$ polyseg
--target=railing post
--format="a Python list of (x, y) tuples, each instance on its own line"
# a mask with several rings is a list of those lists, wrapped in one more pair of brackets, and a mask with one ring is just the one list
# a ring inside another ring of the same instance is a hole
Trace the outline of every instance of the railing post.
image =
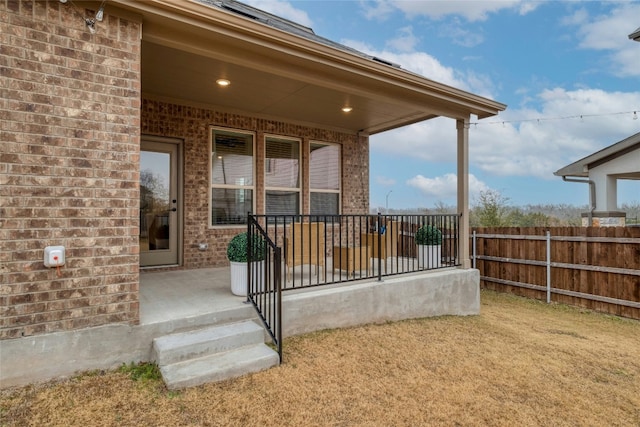
[(282, 257), (282, 252), (280, 247), (276, 247), (274, 253), (274, 264), (278, 267), (274, 269), (274, 277), (276, 289), (274, 297), (275, 297), (276, 312), (275, 316), (276, 324), (276, 329), (275, 333), (277, 338), (277, 345), (280, 362), (282, 363), (282, 277), (280, 268)]
[[(381, 214), (382, 213), (378, 212), (377, 223), (376, 227), (377, 237), (377, 246), (378, 252), (377, 256), (378, 260), (378, 281), (382, 281), (382, 271), (381, 267), (382, 259), (381, 257), (382, 255), (381, 245), (382, 241), (380, 230), (381, 224)], [(386, 259), (385, 262), (386, 264)]]
[(549, 230), (547, 230), (546, 235), (546, 275), (547, 297), (547, 303), (551, 303), (551, 234)]
[(247, 214), (247, 282), (246, 287), (247, 285), (247, 291), (246, 293), (247, 297), (246, 302), (250, 302), (250, 286), (252, 274), (251, 268), (252, 264), (252, 259), (251, 248), (253, 239), (252, 238), (252, 232), (251, 221), (252, 217), (250, 211)]

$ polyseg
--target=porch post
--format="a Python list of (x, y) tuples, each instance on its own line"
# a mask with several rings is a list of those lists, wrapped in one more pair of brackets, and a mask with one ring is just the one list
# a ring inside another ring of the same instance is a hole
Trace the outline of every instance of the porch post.
[(460, 225), (459, 255), (461, 268), (466, 269), (471, 268), (469, 245), (469, 160), (468, 151), (469, 129), (470, 117), (456, 120), (457, 136), (457, 211), (459, 215)]

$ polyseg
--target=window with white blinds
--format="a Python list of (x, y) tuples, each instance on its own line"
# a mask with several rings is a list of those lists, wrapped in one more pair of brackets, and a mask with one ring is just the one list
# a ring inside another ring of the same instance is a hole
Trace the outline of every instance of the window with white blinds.
[(248, 212), (253, 212), (254, 186), (254, 138), (252, 133), (246, 133), (225, 129), (211, 128), (211, 163), (210, 175), (211, 195), (211, 225), (246, 224), (246, 217)]
[(310, 190), (310, 215), (336, 215), (340, 213), (341, 173), (340, 156), (340, 146), (335, 144), (330, 144), (315, 142), (311, 142), (310, 147), (309, 184)]
[(265, 213), (269, 215), (300, 215), (301, 183), (301, 176), (300, 141), (268, 136), (265, 140)]

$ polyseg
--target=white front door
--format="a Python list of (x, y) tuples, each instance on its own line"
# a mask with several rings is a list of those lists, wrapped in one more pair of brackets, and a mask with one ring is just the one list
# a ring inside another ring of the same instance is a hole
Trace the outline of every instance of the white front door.
[(140, 250), (140, 266), (178, 265), (179, 250), (179, 221), (181, 204), (178, 199), (178, 168), (179, 144), (147, 139), (143, 137), (141, 145), (140, 160), (140, 232), (139, 236)]

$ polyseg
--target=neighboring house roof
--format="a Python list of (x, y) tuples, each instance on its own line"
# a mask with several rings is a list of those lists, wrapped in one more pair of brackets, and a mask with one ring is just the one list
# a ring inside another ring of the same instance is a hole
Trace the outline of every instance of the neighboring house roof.
[(631, 39), (635, 41), (639, 41), (640, 43), (640, 28), (639, 28), (633, 32), (629, 35), (629, 39)]
[[(192, 0), (110, 0), (107, 7), (135, 13), (142, 18), (142, 91), (145, 97), (167, 100), (189, 101), (197, 105), (217, 105), (226, 111), (248, 113), (257, 117), (284, 119), (291, 122), (344, 131), (372, 134), (441, 116), (460, 119), (475, 115), (481, 118), (490, 117), (505, 109), (506, 105), (426, 78), (384, 61), (315, 35), (311, 29), (234, 1)], [(229, 78), (233, 83), (223, 91), (213, 83), (220, 77)], [(339, 110), (344, 106), (354, 107), (348, 115)]]
[[(640, 150), (640, 132), (629, 137), (592, 154), (566, 166), (553, 173), (554, 175), (566, 177), (570, 176), (577, 177), (589, 177), (589, 170), (636, 150)], [(640, 165), (638, 165), (638, 170), (625, 175), (618, 176), (619, 178), (636, 179), (640, 179)]]

